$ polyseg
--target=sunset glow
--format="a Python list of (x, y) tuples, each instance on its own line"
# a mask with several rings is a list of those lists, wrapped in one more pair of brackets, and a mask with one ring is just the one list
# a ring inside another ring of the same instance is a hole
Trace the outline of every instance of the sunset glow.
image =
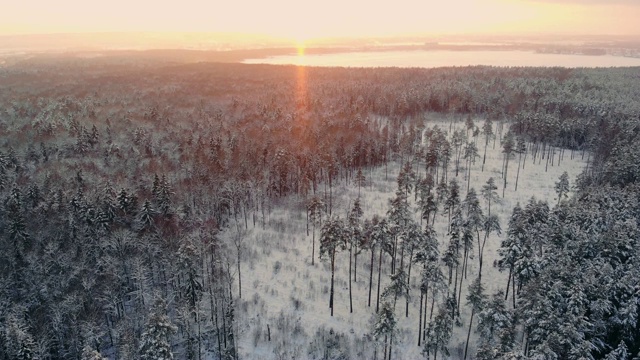
[(640, 2), (633, 0), (560, 0), (457, 0), (445, 2), (430, 0), (400, 0), (390, 3), (380, 3), (358, 0), (346, 2), (334, 0), (301, 3), (293, 0), (276, 0), (267, 2), (251, 0), (224, 3), (196, 0), (166, 3), (147, 0), (134, 1), (116, 0), (108, 2), (88, 2), (76, 0), (64, 0), (53, 2), (38, 0), (6, 2), (0, 15), (0, 34), (99, 32), (129, 31), (174, 32), (238, 32), (286, 38), (296, 41), (326, 37), (387, 36), (417, 34), (497, 33), (502, 34), (535, 33), (602, 34), (640, 34), (640, 27), (636, 21), (640, 16)]

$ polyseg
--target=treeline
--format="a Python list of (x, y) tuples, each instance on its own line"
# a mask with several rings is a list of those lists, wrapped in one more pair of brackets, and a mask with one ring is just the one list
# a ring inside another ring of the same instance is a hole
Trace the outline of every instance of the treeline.
[[(428, 111), (449, 113), (455, 116), (480, 115), (497, 124), (515, 119), (517, 135), (536, 143), (571, 147), (593, 153), (594, 163), (581, 181), (582, 197), (609, 196), (618, 192), (628, 194), (638, 175), (638, 151), (633, 145), (637, 139), (638, 85), (630, 80), (637, 69), (582, 70), (472, 67), (449, 69), (329, 69), (230, 64), (185, 64), (131, 63), (108, 57), (96, 59), (29, 60), (0, 69), (0, 240), (0, 338), (1, 358), (93, 358), (101, 356), (125, 358), (167, 356), (172, 352), (188, 358), (203, 358), (205, 351), (222, 358), (236, 358), (235, 304), (234, 258), (216, 234), (231, 221), (245, 227), (268, 223), (272, 203), (285, 196), (320, 197), (325, 212), (332, 216), (332, 186), (338, 181), (359, 182), (363, 172), (397, 159), (404, 162), (422, 151), (423, 114)], [(601, 324), (596, 330), (610, 342), (626, 341), (629, 349), (638, 349), (628, 338), (639, 326)], [(448, 167), (449, 156), (436, 156), (430, 171)], [(529, 354), (544, 342), (527, 330)], [(590, 186), (616, 185), (618, 190), (592, 192)], [(455, 145), (456, 160), (465, 159), (462, 144)], [(608, 345), (589, 349), (593, 355), (607, 352)], [(538, 281), (517, 284), (523, 292)], [(554, 251), (549, 242), (542, 250)], [(538, 118), (546, 124), (541, 130)]]

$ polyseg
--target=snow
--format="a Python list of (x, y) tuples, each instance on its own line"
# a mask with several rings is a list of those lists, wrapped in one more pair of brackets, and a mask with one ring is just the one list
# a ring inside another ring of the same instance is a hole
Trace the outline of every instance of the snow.
[[(351, 343), (349, 358), (373, 358), (374, 344), (367, 335), (373, 332), (374, 323), (377, 271), (377, 263), (374, 269), (374, 283), (371, 308), (367, 307), (370, 251), (363, 251), (357, 258), (357, 281), (353, 282), (354, 314), (349, 314), (348, 269), (348, 251), (337, 252), (336, 259), (334, 317), (330, 317), (329, 294), (331, 270), (329, 261), (316, 259), (315, 265), (311, 265), (311, 233), (307, 237), (306, 230), (305, 199), (291, 196), (274, 205), (264, 230), (259, 222), (249, 230), (242, 262), (242, 295), (236, 315), (239, 332), (237, 337), (240, 358), (248, 359), (313, 358), (318, 354), (309, 352), (319, 333), (328, 334), (329, 329), (347, 336)], [(493, 266), (513, 208), (518, 202), (524, 207), (531, 197), (548, 201), (550, 207), (556, 206), (557, 201), (554, 185), (565, 170), (568, 174), (571, 186), (585, 165), (587, 157), (576, 151), (572, 160), (568, 149), (558, 166), (556, 152), (554, 165), (545, 170), (545, 160), (532, 162), (532, 153), (527, 154), (524, 169), (520, 169), (518, 192), (514, 190), (518, 160), (517, 154), (509, 163), (508, 183), (505, 195), (499, 204), (492, 204), (492, 214), (499, 215), (503, 236), (492, 234), (484, 249), (483, 284), (489, 296), (506, 285), (506, 275)], [(397, 176), (402, 164), (395, 162), (389, 164), (387, 178), (384, 167), (363, 170), (368, 185), (360, 189), (364, 219), (386, 214), (389, 199), (394, 196)], [(392, 359), (412, 359), (425, 358), (417, 344), (418, 312), (419, 293), (416, 285), (420, 271), (413, 271), (409, 318), (404, 317), (404, 298), (399, 298), (396, 310), (397, 332), (394, 338)], [(498, 194), (502, 195), (501, 165), (503, 157), (498, 138), (495, 149), (491, 140), (488, 147), (486, 168), (481, 173), (482, 157), (477, 159), (471, 170), (471, 185), (478, 193), (489, 177), (494, 177), (498, 186)], [(466, 291), (474, 277), (470, 276), (463, 281), (461, 316), (462, 326), (454, 326), (449, 348), (452, 359), (462, 358), (471, 308), (466, 305)], [(334, 188), (333, 214), (345, 218), (358, 194), (357, 186), (341, 179)], [(446, 246), (447, 217), (440, 209), (435, 224), (442, 254)], [(451, 136), (454, 129), (464, 127), (464, 121), (455, 121), (452, 131), (448, 131), (450, 123), (440, 118), (427, 120), (427, 127), (437, 125)], [(381, 291), (389, 281), (390, 259), (383, 257), (383, 277)], [(466, 171), (461, 171), (457, 177), (461, 190), (461, 200), (466, 196)], [(469, 274), (477, 273), (478, 264), (477, 255), (469, 262)], [(477, 140), (480, 156), (484, 151), (482, 133)], [(456, 177), (453, 160), (449, 168), (448, 179)], [(316, 227), (316, 253), (318, 257), (320, 228)], [(473, 334), (470, 344), (470, 355), (475, 352), (476, 341)], [(267, 341), (267, 324), (270, 328), (271, 342)], [(475, 119), (476, 126), (482, 127), (483, 119)], [(424, 175), (424, 165), (421, 161), (419, 173)], [(481, 205), (486, 213), (486, 203), (481, 198)], [(378, 346), (378, 357), (382, 356), (382, 346)], [(416, 206), (411, 195), (412, 210)]]

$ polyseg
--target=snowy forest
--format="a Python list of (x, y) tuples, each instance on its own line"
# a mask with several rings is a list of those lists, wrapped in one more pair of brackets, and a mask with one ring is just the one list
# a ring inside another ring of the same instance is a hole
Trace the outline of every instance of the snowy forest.
[(335, 68), (180, 62), (115, 56), (89, 58), (45, 54), (13, 61), (0, 68), (0, 360), (19, 359), (640, 359), (640, 68), (579, 69), (470, 67), (426, 69), (372, 68)]

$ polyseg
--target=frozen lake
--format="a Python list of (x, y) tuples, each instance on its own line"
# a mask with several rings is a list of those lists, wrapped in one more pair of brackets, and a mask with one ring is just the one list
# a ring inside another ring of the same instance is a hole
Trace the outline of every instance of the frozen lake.
[(417, 67), (428, 68), (454, 66), (464, 66), (483, 65), (508, 67), (521, 66), (546, 67), (586, 67), (590, 68), (599, 67), (617, 67), (640, 66), (640, 58), (605, 55), (596, 56), (586, 55), (558, 54), (546, 54), (527, 51), (461, 51), (439, 50), (430, 51), (422, 50), (408, 51), (352, 52), (317, 55), (296, 55), (276, 56), (259, 59), (248, 59), (243, 63), (290, 64), (308, 66), (376, 67)]

